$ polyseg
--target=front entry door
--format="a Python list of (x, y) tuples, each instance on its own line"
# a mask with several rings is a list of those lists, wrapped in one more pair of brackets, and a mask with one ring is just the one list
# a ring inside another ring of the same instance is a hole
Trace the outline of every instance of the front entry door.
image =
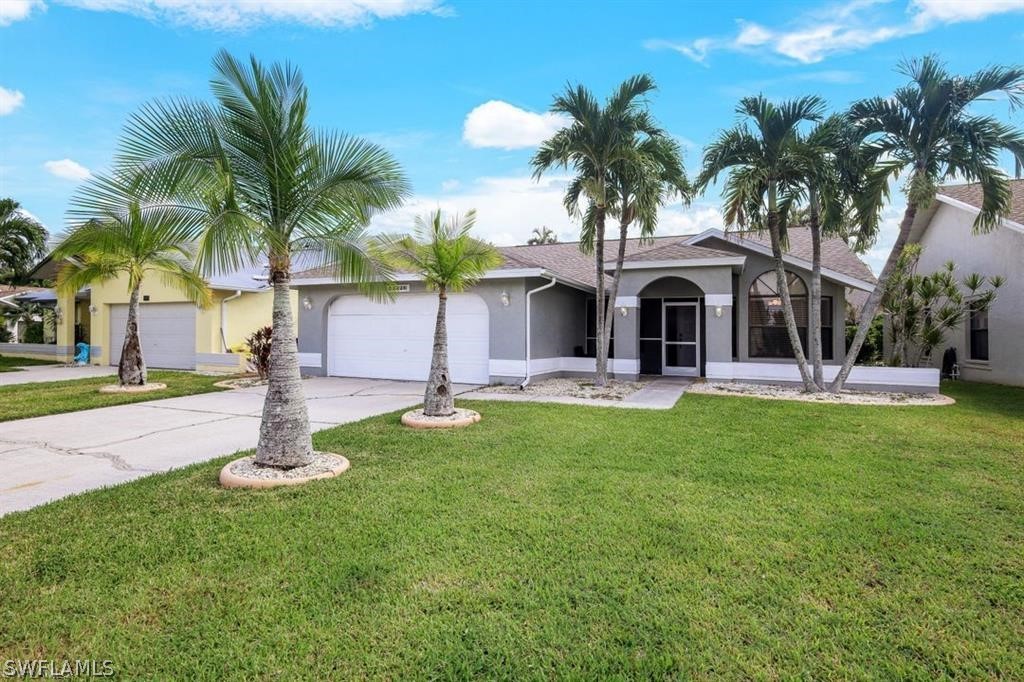
[(664, 333), (662, 373), (666, 375), (683, 376), (699, 376), (699, 341), (700, 336), (698, 308), (696, 302), (665, 302), (664, 307)]

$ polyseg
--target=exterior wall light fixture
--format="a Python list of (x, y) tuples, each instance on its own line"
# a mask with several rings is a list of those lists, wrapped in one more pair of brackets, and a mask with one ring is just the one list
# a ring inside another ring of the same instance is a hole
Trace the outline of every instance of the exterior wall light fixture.
[(311, 310), (313, 306), (311, 298), (307, 296), (302, 299), (302, 305), (305, 310)]
[(510, 304), (510, 294), (506, 291), (502, 291), (500, 295), (500, 299), (501, 303), (504, 307), (508, 307)]

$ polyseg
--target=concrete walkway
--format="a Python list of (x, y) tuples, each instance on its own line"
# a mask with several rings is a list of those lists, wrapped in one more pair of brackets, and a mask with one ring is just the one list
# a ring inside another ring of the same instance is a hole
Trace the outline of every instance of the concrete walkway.
[(112, 375), (116, 374), (118, 368), (110, 366), (78, 366), (56, 365), (39, 365), (23, 367), (16, 371), (0, 372), (0, 386), (41, 382), (62, 381)]
[[(265, 386), (168, 399), (0, 423), (0, 515), (30, 508), (72, 494), (125, 481), (253, 448), (257, 443)], [(312, 425), (314, 431), (421, 404), (425, 387), (423, 383), (365, 379), (313, 378), (303, 381)], [(455, 385), (456, 394), (472, 390), (475, 386)]]
[(524, 392), (520, 393), (500, 393), (480, 391), (468, 392), (459, 397), (464, 399), (581, 405), (600, 407), (665, 410), (672, 408), (694, 380), (686, 377), (661, 377), (649, 380), (642, 389), (621, 400), (578, 398), (570, 396), (555, 396)]

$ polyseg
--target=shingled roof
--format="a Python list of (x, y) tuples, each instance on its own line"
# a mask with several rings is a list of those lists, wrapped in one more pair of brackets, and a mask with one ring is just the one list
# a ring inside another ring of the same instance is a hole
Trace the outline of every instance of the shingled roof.
[[(839, 238), (822, 239), (821, 252), (822, 266), (835, 271), (866, 282), (874, 283), (876, 278), (866, 264), (854, 253), (843, 239)], [(788, 238), (788, 254), (808, 262), (812, 261), (812, 243), (810, 229), (802, 227), (791, 227), (787, 230)], [(768, 248), (771, 244), (768, 233), (742, 232), (733, 234), (740, 238), (756, 242)]]
[[(980, 184), (973, 184), (949, 185), (938, 188), (938, 194), (942, 195), (980, 209), (983, 201), (983, 194)], [(1010, 181), (1011, 193), (1011, 208), (1006, 218), (1019, 224), (1024, 224), (1024, 179), (1015, 179)]]
[[(497, 248), (505, 259), (499, 270), (542, 269), (568, 283), (594, 288), (596, 281), (593, 256), (580, 251), (578, 241), (553, 244), (508, 246)], [(638, 239), (628, 239), (626, 245), (626, 259), (627, 263), (737, 257), (737, 252), (688, 243), (696, 235), (661, 236), (642, 242)], [(822, 263), (824, 267), (860, 280), (873, 283), (875, 279), (865, 264), (838, 238), (823, 241), (822, 252)], [(790, 228), (789, 253), (800, 259), (810, 260), (810, 235), (808, 229)], [(294, 280), (331, 278), (331, 272), (318, 268), (295, 273)], [(618, 245), (617, 239), (605, 242), (605, 258), (608, 268), (614, 266)], [(767, 237), (751, 233), (741, 233), (742, 237), (762, 245), (768, 244)], [(737, 248), (742, 249), (743, 245), (737, 242)]]

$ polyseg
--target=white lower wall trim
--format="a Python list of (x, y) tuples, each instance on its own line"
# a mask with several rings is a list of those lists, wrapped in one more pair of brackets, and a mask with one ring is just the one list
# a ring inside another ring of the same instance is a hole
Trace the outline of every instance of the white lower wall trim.
[(53, 344), (19, 343), (0, 343), (0, 354), (6, 353), (15, 354), (21, 353), (24, 354), (49, 355), (60, 356), (73, 352), (73, 347), (61, 346)]
[[(595, 359), (583, 357), (550, 357), (548, 358), (536, 358), (530, 361), (530, 372), (532, 376), (561, 372), (574, 372), (587, 373), (595, 371)], [(522, 377), (526, 375), (526, 362), (521, 360), (513, 360), (491, 359), (489, 363), (489, 372), (491, 376)], [(639, 374), (639, 359), (609, 359), (609, 369), (612, 373), (623, 374)]]
[(298, 360), (299, 367), (313, 367), (318, 368), (322, 367), (322, 354), (313, 352), (297, 352)]
[[(854, 366), (847, 381), (848, 384), (938, 389), (940, 374), (938, 368), (909, 368)], [(801, 378), (796, 364), (741, 362), (706, 362), (706, 378), (713, 380), (736, 380), (801, 382)], [(823, 369), (825, 381), (832, 381), (838, 373), (839, 365), (826, 365)]]
[(236, 353), (196, 353), (196, 363), (206, 365), (229, 366), (235, 367), (240, 366), (241, 356)]
[(517, 377), (521, 377), (525, 375), (526, 367), (525, 361), (519, 360), (497, 359), (489, 359), (489, 374), (492, 376)]
[(733, 298), (732, 294), (705, 294), (705, 306), (733, 306)]
[(615, 300), (615, 307), (619, 308), (623, 307), (630, 308), (635, 308), (639, 307), (639, 297), (635, 296), (617, 296)]

